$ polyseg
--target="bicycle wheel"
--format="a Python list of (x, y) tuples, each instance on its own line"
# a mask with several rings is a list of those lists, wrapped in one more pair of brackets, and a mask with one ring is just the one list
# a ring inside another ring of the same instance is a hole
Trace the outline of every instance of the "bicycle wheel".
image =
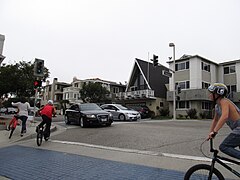
[(37, 132), (37, 140), (36, 138), (37, 142), (37, 145), (40, 146), (41, 146), (42, 142), (43, 135), (43, 131), (42, 130), (39, 130), (38, 134)]
[[(199, 164), (197, 165), (196, 165), (190, 168), (186, 173), (184, 177), (184, 180), (200, 180), (198, 179), (204, 180), (206, 179), (207, 180), (208, 178), (209, 173), (211, 169), (211, 166), (209, 165), (203, 164)], [(216, 169), (214, 167), (213, 171), (212, 180), (224, 180), (224, 178), (222, 174)]]

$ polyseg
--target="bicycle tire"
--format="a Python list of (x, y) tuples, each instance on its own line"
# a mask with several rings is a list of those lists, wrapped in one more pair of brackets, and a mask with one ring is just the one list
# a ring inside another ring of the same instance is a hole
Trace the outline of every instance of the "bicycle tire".
[(41, 146), (42, 143), (43, 133), (41, 129), (37, 134), (37, 140), (36, 138), (37, 142), (37, 145), (40, 146)]
[[(206, 164), (200, 164), (196, 165), (190, 168), (186, 173), (184, 177), (184, 180), (196, 180), (200, 179), (202, 180), (206, 179), (206, 180), (208, 179), (208, 175), (211, 169), (211, 166)], [(221, 173), (215, 168), (213, 170), (212, 180), (223, 180), (225, 179)]]

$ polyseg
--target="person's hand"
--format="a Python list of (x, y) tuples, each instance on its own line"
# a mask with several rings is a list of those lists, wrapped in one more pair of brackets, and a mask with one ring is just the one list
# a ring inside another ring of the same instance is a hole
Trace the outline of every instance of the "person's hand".
[(209, 133), (207, 140), (209, 140), (213, 138), (217, 135), (217, 134), (218, 133), (213, 131)]

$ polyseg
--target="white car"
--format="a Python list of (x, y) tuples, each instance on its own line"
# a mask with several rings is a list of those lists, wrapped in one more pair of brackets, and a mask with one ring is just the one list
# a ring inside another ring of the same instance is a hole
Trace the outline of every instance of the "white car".
[(141, 119), (141, 116), (139, 112), (132, 109), (130, 109), (120, 104), (105, 104), (101, 106), (102, 109), (106, 111), (111, 113), (113, 115), (113, 119), (115, 120), (119, 120), (124, 121), (124, 120), (137, 121), (139, 119)]

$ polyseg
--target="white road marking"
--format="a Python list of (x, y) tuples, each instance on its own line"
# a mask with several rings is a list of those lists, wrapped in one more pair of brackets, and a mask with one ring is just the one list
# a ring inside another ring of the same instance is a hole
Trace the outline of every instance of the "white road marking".
[(75, 142), (65, 141), (54, 140), (50, 140), (51, 142), (56, 143), (66, 144), (73, 145), (77, 145), (86, 147), (102, 149), (116, 151), (131, 153), (141, 154), (145, 155), (158, 156), (162, 156), (166, 157), (182, 159), (189, 160), (202, 161), (206, 161), (208, 162), (212, 160), (212, 159), (204, 157), (193, 156), (183, 155), (176, 154), (164, 153), (157, 152), (151, 151), (147, 151), (132, 149), (121, 148), (96, 145), (84, 143)]

